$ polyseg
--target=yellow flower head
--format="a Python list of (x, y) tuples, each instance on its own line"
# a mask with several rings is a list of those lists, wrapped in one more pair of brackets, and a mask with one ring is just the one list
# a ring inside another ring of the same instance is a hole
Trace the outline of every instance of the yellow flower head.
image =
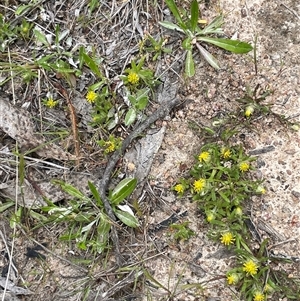
[(181, 184), (177, 184), (176, 186), (175, 184), (174, 190), (178, 193), (183, 193), (184, 191), (184, 186)]
[(209, 212), (211, 213), (208, 213), (206, 219), (208, 223), (209, 221), (209, 223), (214, 220), (215, 217), (213, 213)]
[(130, 72), (127, 77), (129, 83), (133, 84), (134, 85), (138, 83), (139, 81), (139, 77), (137, 73), (135, 72)]
[(89, 91), (86, 96), (87, 101), (90, 103), (94, 103), (98, 95), (93, 91)]
[(222, 243), (227, 246), (231, 244), (235, 241), (235, 239), (232, 233), (231, 232), (227, 232), (223, 234), (222, 233), (221, 239), (221, 243)]
[(108, 153), (115, 151), (116, 147), (116, 144), (115, 143), (111, 141), (107, 141), (106, 143), (105, 141), (105, 152)]
[(253, 113), (254, 111), (254, 107), (251, 105), (250, 105), (246, 107), (245, 114), (246, 117), (250, 117)]
[(203, 153), (202, 151), (198, 157), (198, 160), (201, 162), (206, 162), (206, 163), (210, 161), (211, 157), (209, 152), (205, 151)]
[(225, 159), (229, 159), (231, 155), (231, 153), (230, 149), (224, 148), (222, 148), (221, 151), (221, 156)]
[(237, 283), (239, 280), (239, 276), (235, 273), (231, 273), (233, 274), (229, 274), (227, 277), (227, 282), (229, 285), (233, 285)]
[(258, 267), (256, 263), (252, 260), (250, 260), (246, 261), (243, 265), (243, 271), (252, 276), (256, 274), (257, 274)]
[(238, 216), (242, 216), (243, 215), (243, 211), (242, 211), (241, 207), (236, 207), (235, 212), (235, 214)]
[(57, 105), (58, 101), (54, 101), (51, 97), (49, 99), (48, 97), (48, 101), (47, 99), (44, 103), (47, 107), (52, 108), (53, 108)]
[(250, 166), (248, 162), (243, 162), (239, 164), (239, 167), (240, 171), (245, 172), (249, 170), (250, 168)]
[(202, 178), (198, 180), (196, 180), (194, 181), (193, 186), (194, 189), (196, 193), (198, 193), (204, 190), (206, 184), (206, 180)]
[(265, 299), (264, 293), (263, 295), (260, 291), (256, 291), (255, 293), (254, 291), (253, 300), (254, 301), (264, 301)]

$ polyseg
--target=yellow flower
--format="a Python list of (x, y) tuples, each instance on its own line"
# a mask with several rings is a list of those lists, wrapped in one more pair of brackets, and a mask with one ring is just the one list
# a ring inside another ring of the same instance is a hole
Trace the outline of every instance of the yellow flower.
[(174, 190), (178, 193), (183, 193), (184, 191), (184, 186), (181, 184), (177, 184), (176, 186), (175, 184)]
[(222, 243), (227, 246), (233, 243), (235, 239), (232, 233), (231, 232), (227, 232), (223, 234), (222, 233), (221, 239), (221, 243)]
[(98, 95), (93, 91), (89, 91), (86, 96), (87, 101), (90, 103), (94, 103)]
[(204, 190), (206, 184), (206, 180), (202, 178), (198, 180), (196, 180), (194, 181), (193, 186), (196, 193), (198, 193)]
[(111, 141), (107, 141), (106, 143), (105, 141), (105, 152), (108, 153), (115, 151), (116, 147), (115, 143)]
[(208, 162), (210, 161), (211, 157), (209, 152), (206, 151), (199, 154), (201, 155), (198, 156), (198, 160), (201, 162), (203, 162), (203, 161), (207, 163)]
[(243, 211), (242, 211), (241, 207), (236, 207), (235, 212), (235, 214), (238, 216), (242, 216), (243, 215)]
[(246, 261), (243, 265), (243, 271), (252, 276), (256, 274), (257, 274), (258, 267), (256, 263), (252, 260), (250, 260)]
[(231, 153), (230, 149), (224, 148), (222, 148), (221, 151), (221, 156), (225, 159), (229, 159), (231, 155)]
[(215, 217), (213, 213), (212, 212), (208, 212), (210, 213), (207, 213), (206, 219), (208, 223), (209, 221), (209, 223), (214, 220)]
[(251, 105), (250, 105), (246, 107), (245, 114), (246, 117), (250, 117), (253, 113), (254, 111), (254, 107)]
[(241, 163), (240, 163), (239, 167), (240, 171), (245, 172), (249, 170), (250, 168), (250, 166), (248, 162), (243, 162)]
[(256, 301), (264, 301), (265, 299), (265, 298), (264, 294), (260, 293), (262, 292), (256, 291), (253, 296), (253, 300)]
[(230, 273), (227, 277), (227, 282), (229, 285), (233, 285), (237, 283), (239, 280), (239, 276), (237, 274), (233, 273), (231, 275)]
[(133, 85), (138, 83), (139, 81), (139, 77), (137, 73), (135, 72), (130, 72), (127, 77), (129, 83), (133, 84)]
[(47, 107), (52, 108), (53, 108), (57, 105), (58, 101), (54, 101), (51, 97), (49, 99), (44, 102)]

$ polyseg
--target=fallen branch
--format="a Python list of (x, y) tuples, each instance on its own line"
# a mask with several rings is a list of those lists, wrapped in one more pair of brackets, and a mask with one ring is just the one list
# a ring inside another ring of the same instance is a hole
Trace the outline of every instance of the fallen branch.
[[(108, 162), (101, 181), (100, 185), (98, 189), (100, 196), (107, 214), (111, 220), (116, 221), (116, 218), (113, 211), (108, 199), (107, 198), (107, 191), (111, 176), (112, 173), (118, 161), (132, 141), (137, 137), (152, 124), (159, 119), (167, 116), (174, 107), (179, 104), (179, 99), (175, 98), (167, 102), (162, 103), (159, 108), (142, 123), (133, 130), (125, 139), (122, 143), (121, 148), (114, 153), (110, 158)], [(117, 264), (121, 266), (121, 255), (119, 250), (119, 246), (118, 235), (114, 225), (112, 228), (112, 238), (116, 252)]]

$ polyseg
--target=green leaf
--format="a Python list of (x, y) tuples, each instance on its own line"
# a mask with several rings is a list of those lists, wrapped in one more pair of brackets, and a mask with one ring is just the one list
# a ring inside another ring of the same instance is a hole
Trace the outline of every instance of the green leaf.
[(223, 16), (221, 15), (219, 16), (218, 16), (202, 30), (198, 33), (205, 35), (212, 34), (221, 34), (223, 33), (222, 26), (224, 21), (223, 20)]
[(39, 221), (44, 222), (46, 223), (48, 219), (43, 215), (32, 210), (29, 210), (29, 215), (33, 218)]
[(52, 182), (55, 184), (59, 184), (64, 191), (70, 195), (76, 198), (83, 200), (87, 200), (88, 198), (79, 190), (75, 187), (71, 185), (60, 180), (53, 180)]
[(197, 42), (196, 45), (201, 54), (204, 58), (213, 68), (218, 69), (220, 68), (215, 58), (199, 44)]
[(145, 108), (148, 103), (148, 94), (150, 90), (151, 89), (143, 89), (138, 91), (136, 101), (136, 105), (137, 109), (142, 110)]
[(81, 233), (88, 232), (90, 231), (93, 226), (97, 221), (97, 219), (95, 219), (95, 220), (91, 222), (87, 225), (83, 227), (82, 226)]
[(82, 47), (80, 47), (79, 52), (80, 68), (82, 67), (83, 63), (83, 62), (89, 67), (92, 72), (100, 78), (103, 78), (103, 76), (99, 69), (99, 68), (96, 62), (91, 57), (87, 55), (84, 48)]
[(189, 50), (187, 52), (185, 64), (185, 74), (189, 77), (190, 77), (194, 76), (195, 72), (195, 68), (193, 58), (192, 52), (193, 51)]
[(248, 43), (237, 40), (226, 39), (205, 37), (197, 37), (197, 40), (209, 43), (231, 52), (239, 54), (243, 53), (247, 53), (253, 49), (253, 47), (249, 44)]
[(128, 196), (132, 193), (135, 188), (137, 183), (137, 179), (133, 178), (126, 178), (119, 183), (112, 192), (110, 199), (112, 204), (117, 205), (121, 202)]
[(191, 28), (192, 32), (194, 32), (197, 26), (199, 15), (199, 8), (197, 0), (193, 0), (192, 4), (191, 5)]
[(5, 211), (5, 210), (9, 208), (15, 204), (16, 203), (12, 201), (8, 201), (10, 202), (5, 203), (0, 206), (0, 213)]
[(171, 30), (175, 30), (180, 32), (185, 33), (185, 32), (182, 28), (175, 24), (171, 22), (165, 21), (160, 21), (159, 24), (164, 27)]
[(97, 251), (98, 253), (102, 253), (107, 247), (109, 239), (109, 233), (111, 228), (111, 224), (108, 219), (103, 213), (101, 216), (101, 218), (99, 224), (97, 228), (97, 244), (98, 242)]
[(225, 201), (229, 204), (230, 204), (230, 200), (228, 198), (223, 192), (219, 191), (218, 192), (220, 195), (224, 200)]
[(136, 107), (138, 110), (142, 110), (145, 109), (146, 105), (147, 107), (148, 101), (148, 96), (145, 96), (140, 99), (139, 100), (137, 104), (136, 103)]
[(165, 0), (165, 2), (172, 13), (177, 21), (180, 25), (184, 25), (184, 24), (181, 17), (178, 9), (174, 1), (175, 0)]
[(184, 39), (182, 43), (182, 47), (186, 50), (192, 50), (192, 40), (189, 36), (188, 38)]
[(114, 212), (119, 219), (126, 225), (130, 227), (135, 228), (139, 225), (138, 220), (137, 221), (136, 217), (125, 211), (120, 211), (122, 210), (115, 209)]
[(103, 80), (100, 81), (90, 86), (89, 89), (91, 91), (95, 91), (99, 89), (99, 88), (105, 84), (105, 81)]
[(47, 47), (51, 46), (50, 45), (47, 40), (46, 36), (38, 30), (34, 29), (36, 30), (33, 30), (35, 36), (38, 41), (42, 43)]
[(134, 108), (130, 108), (126, 114), (125, 119), (125, 126), (129, 126), (130, 125), (135, 121), (136, 117), (136, 112)]
[(103, 207), (103, 204), (98, 191), (94, 184), (92, 182), (88, 181), (88, 185), (90, 190), (91, 191), (93, 196), (95, 199), (98, 206)]
[(34, 6), (33, 4), (27, 4), (25, 5), (21, 5), (16, 9), (15, 13), (17, 16), (20, 15), (28, 9)]

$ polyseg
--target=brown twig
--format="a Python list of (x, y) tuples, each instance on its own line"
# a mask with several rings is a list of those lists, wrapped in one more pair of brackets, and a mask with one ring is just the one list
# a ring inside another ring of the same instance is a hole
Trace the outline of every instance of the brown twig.
[[(125, 151), (132, 141), (137, 137), (152, 124), (160, 118), (167, 116), (170, 112), (179, 102), (178, 98), (174, 98), (161, 104), (159, 108), (142, 123), (133, 130), (126, 138), (122, 143), (121, 149), (117, 150), (110, 158), (108, 162), (105, 170), (102, 177), (101, 183), (98, 189), (100, 197), (104, 205), (107, 214), (114, 222), (116, 219), (113, 210), (111, 206), (107, 197), (107, 189), (110, 181), (111, 175), (115, 167), (121, 156)], [(119, 245), (118, 234), (114, 225), (112, 228), (112, 238), (116, 252), (117, 263), (121, 266), (122, 258), (119, 249)]]
[(63, 86), (56, 82), (52, 81), (52, 83), (59, 91), (62, 96), (66, 99), (68, 107), (70, 111), (70, 115), (72, 130), (73, 135), (74, 139), (75, 154), (77, 159), (76, 160), (76, 164), (78, 168), (80, 161), (80, 147), (78, 131), (77, 124), (77, 118), (76, 114), (75, 109), (70, 99), (68, 92), (63, 87)]

